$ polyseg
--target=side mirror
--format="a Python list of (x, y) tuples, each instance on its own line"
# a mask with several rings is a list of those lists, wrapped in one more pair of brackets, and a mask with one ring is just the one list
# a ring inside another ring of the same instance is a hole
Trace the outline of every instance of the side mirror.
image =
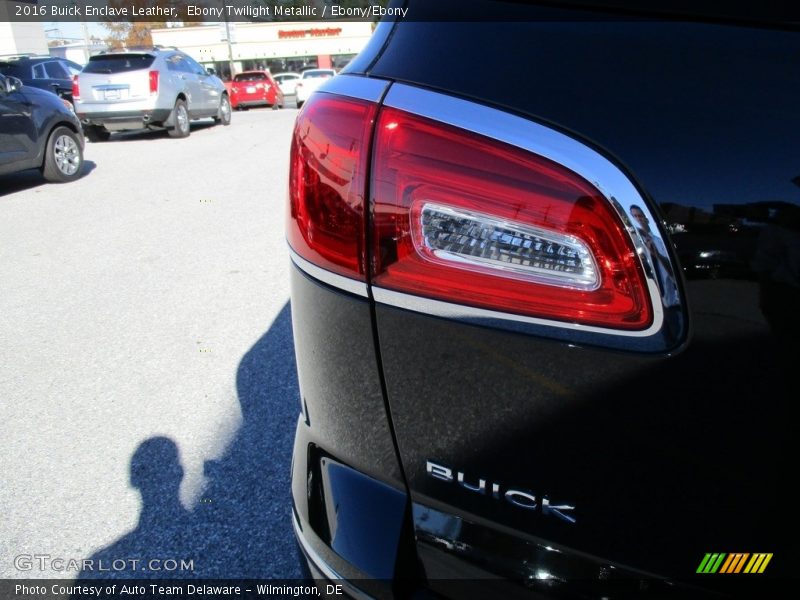
[(3, 89), (2, 91), (8, 94), (18, 91), (22, 88), (23, 84), (21, 80), (15, 77), (11, 76), (6, 76), (3, 80)]
[(206, 69), (207, 74), (210, 75), (216, 75), (216, 72), (214, 68), (213, 68), (210, 67)]

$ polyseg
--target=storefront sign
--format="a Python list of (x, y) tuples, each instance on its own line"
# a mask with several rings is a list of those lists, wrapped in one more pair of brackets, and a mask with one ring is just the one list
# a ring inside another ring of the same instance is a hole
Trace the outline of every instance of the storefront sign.
[(339, 36), (342, 30), (341, 28), (310, 28), (312, 29), (300, 30), (279, 30), (278, 35), (279, 39), (295, 38), (316, 37)]

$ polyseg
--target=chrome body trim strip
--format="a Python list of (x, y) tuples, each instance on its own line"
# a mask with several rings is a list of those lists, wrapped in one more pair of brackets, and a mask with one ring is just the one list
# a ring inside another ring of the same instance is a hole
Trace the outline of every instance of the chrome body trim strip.
[(365, 298), (368, 298), (368, 291), (367, 284), (329, 271), (317, 266), (306, 260), (289, 247), (289, 254), (292, 261), (298, 268), (310, 276), (328, 285)]
[(380, 101), (390, 84), (390, 81), (369, 78), (361, 76), (344, 74), (340, 74), (329, 79), (324, 83), (315, 91), (329, 93), (376, 103)]
[(496, 326), (503, 321), (507, 321), (522, 324), (564, 328), (577, 332), (634, 337), (647, 337), (652, 335), (657, 331), (652, 326), (646, 330), (634, 331), (617, 330), (553, 320), (546, 319), (495, 311), (428, 298), (413, 295), (388, 289), (372, 286), (372, 294), (376, 302), (394, 307), (443, 318), (468, 321), (483, 325)]

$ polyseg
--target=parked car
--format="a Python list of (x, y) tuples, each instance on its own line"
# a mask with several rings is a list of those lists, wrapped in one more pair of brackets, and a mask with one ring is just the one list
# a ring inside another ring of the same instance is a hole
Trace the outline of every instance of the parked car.
[(296, 85), (301, 77), (300, 73), (288, 72), (274, 74), (274, 78), (284, 95), (284, 96), (293, 95), (296, 93)]
[[(292, 468), (292, 525), (312, 575), (337, 581), (353, 597), (517, 598), (783, 598), (796, 596), (800, 548), (792, 482), (800, 454), (796, 353), (800, 330), (800, 173), (799, 31), (779, 17), (706, 2), (497, 2), (493, 0), (407, 0), (405, 19), (381, 23), (363, 52), (312, 96), (298, 116), (291, 146), (287, 235), (291, 259), (291, 303), (300, 399)], [(720, 270), (715, 278), (686, 278), (676, 238), (691, 235), (696, 251), (721, 248), (713, 223), (750, 224), (754, 243), (736, 243), (736, 263), (751, 275)], [(441, 22), (443, 15), (459, 15), (459, 22)]]
[(25, 85), (17, 78), (0, 74), (0, 175), (35, 168), (40, 170), (47, 181), (58, 183), (73, 181), (82, 175), (84, 139), (80, 123), (68, 102), (47, 91)]
[(256, 106), (270, 106), (274, 109), (282, 108), (284, 104), (284, 95), (279, 86), (268, 71), (260, 70), (253, 70), (235, 74), (230, 86), (231, 104), (234, 109)]
[(336, 75), (335, 69), (308, 69), (303, 72), (295, 87), (297, 108), (301, 108), (315, 90), (328, 79)]
[(48, 56), (34, 56), (22, 55), (0, 59), (0, 74), (16, 77), (26, 86), (35, 87), (53, 92), (72, 103), (72, 78), (82, 70), (81, 65), (66, 59)]
[(72, 83), (76, 112), (84, 125), (84, 129), (89, 140), (95, 142), (108, 140), (111, 132), (142, 129), (166, 129), (171, 137), (186, 137), (190, 135), (190, 120), (212, 117), (217, 124), (229, 125), (231, 120), (231, 102), (224, 84), (217, 76), (210, 74), (190, 56), (178, 50), (157, 48), (150, 50), (106, 53), (93, 56)]

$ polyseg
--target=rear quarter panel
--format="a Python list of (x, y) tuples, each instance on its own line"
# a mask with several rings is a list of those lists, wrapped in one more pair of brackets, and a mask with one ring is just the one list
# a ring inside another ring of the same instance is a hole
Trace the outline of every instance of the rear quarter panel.
[[(456, 544), (426, 544), (466, 565), (501, 558), (517, 568), (529, 559), (509, 546), (495, 548), (481, 532), (502, 532), (529, 545), (541, 540), (639, 570), (691, 581), (705, 552), (775, 552), (767, 577), (796, 577), (798, 522), (786, 477), (795, 472), (798, 453), (796, 383), (792, 361), (800, 329), (797, 312), (800, 248), (800, 146), (795, 142), (800, 128), (800, 72), (794, 67), (800, 55), (800, 34), (778, 28), (671, 21), (631, 21), (489, 1), (469, 3), (475, 15), (505, 13), (509, 22), (409, 22), (396, 25), (380, 55), (358, 60), (356, 71), (461, 97), (547, 124), (600, 151), (627, 172), (663, 223), (658, 224), (680, 258), (690, 328), (684, 345), (669, 352), (649, 354), (565, 343), (555, 339), (508, 333), (377, 305), (376, 322), (389, 406), (421, 533), (423, 509), (430, 506), (474, 526), (471, 552)], [(480, 477), (522, 487), (575, 506), (575, 524), (527, 512), (430, 477), (425, 466), (430, 459), (460, 470), (475, 481)], [(429, 9), (432, 20), (463, 9), (450, 1)], [(425, 564), (429, 577), (446, 574), (431, 558)], [(736, 264), (731, 270), (717, 264), (721, 255)]]

